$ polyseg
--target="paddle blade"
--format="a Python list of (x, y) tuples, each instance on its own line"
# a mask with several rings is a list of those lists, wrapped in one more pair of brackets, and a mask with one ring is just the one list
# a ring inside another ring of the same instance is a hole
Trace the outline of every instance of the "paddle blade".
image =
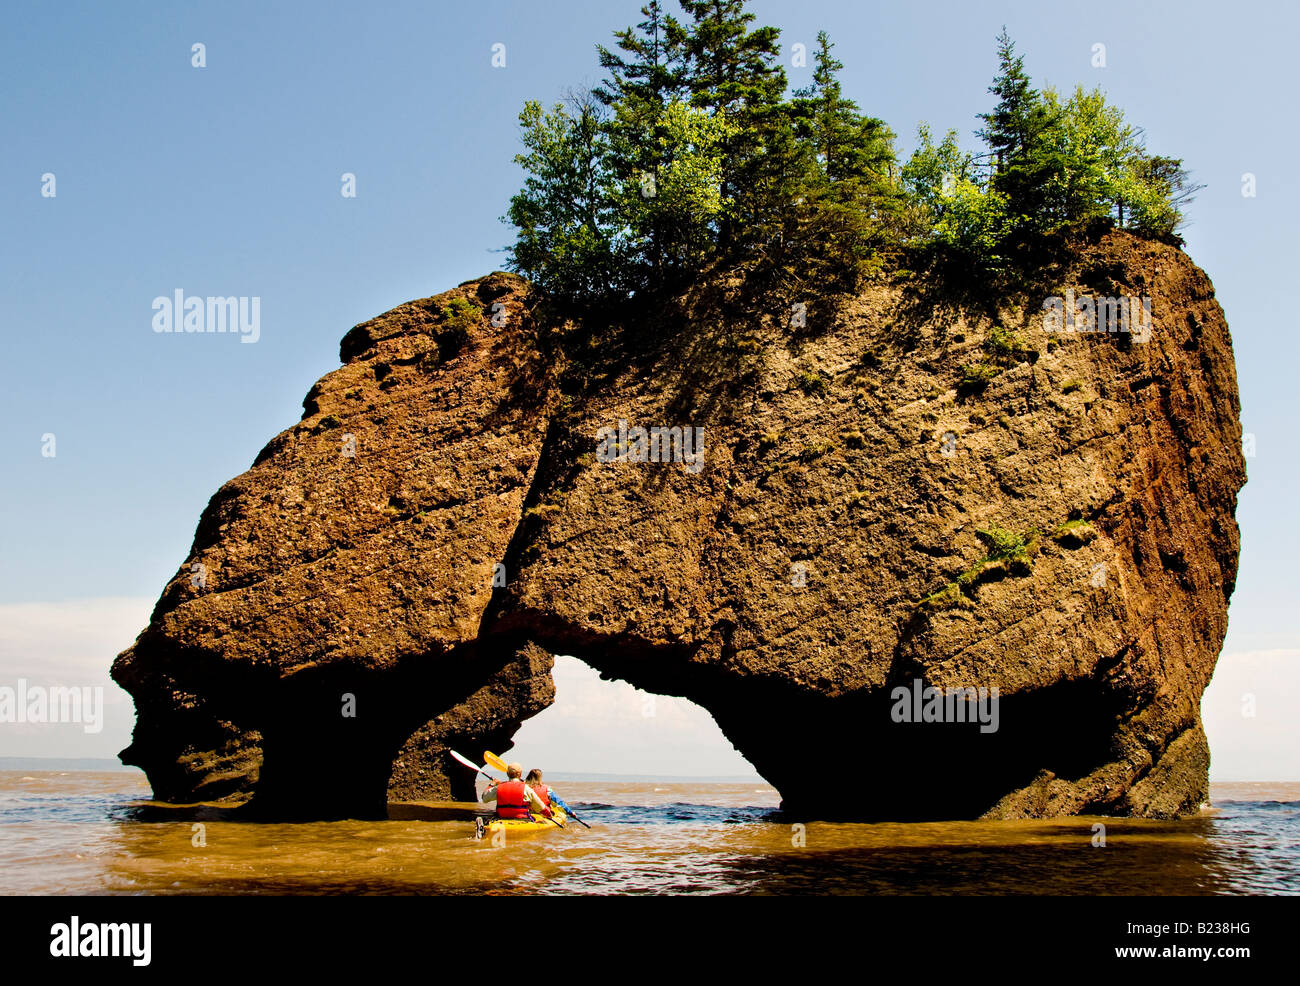
[(462, 764), (478, 772), (482, 772), (483, 768), (457, 752), (453, 750), (449, 750), (450, 755), (456, 760)]
[(507, 763), (500, 757), (490, 751), (484, 753), (484, 761), (489, 765), (503, 772), (507, 772)]

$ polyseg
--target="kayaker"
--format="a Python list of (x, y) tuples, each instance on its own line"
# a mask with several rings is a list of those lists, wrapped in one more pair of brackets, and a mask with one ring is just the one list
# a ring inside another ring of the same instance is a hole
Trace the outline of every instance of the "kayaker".
[(510, 762), (507, 766), (507, 780), (503, 782), (494, 782), (483, 792), (482, 801), (496, 801), (496, 817), (503, 819), (528, 819), (534, 809), (539, 814), (549, 817), (552, 813), (547, 801), (543, 800), (531, 787), (522, 780), (522, 765)]
[(529, 773), (526, 780), (529, 785), (546, 804), (562, 808), (566, 813), (570, 810), (567, 804), (547, 785), (542, 780), (543, 775), (541, 770), (534, 768)]
[(534, 768), (527, 775), (526, 782), (538, 795), (545, 804), (561, 807), (566, 813), (570, 810), (567, 805), (549, 786), (542, 782), (542, 770)]

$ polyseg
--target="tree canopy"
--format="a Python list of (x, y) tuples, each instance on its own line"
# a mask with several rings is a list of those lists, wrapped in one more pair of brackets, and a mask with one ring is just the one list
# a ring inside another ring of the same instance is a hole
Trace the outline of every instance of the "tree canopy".
[(1143, 134), (1098, 90), (1076, 89), (1065, 98), (1052, 87), (1036, 88), (1004, 27), (997, 41), (997, 72), (988, 90), (997, 102), (979, 117), (982, 152), (964, 151), (954, 129), (937, 143), (928, 125), (918, 127), (916, 149), (900, 167), (893, 130), (845, 94), (831, 38), (819, 32), (809, 84), (789, 92), (777, 27), (758, 26), (743, 0), (680, 0), (680, 17), (666, 12), (660, 0), (649, 0), (637, 25), (615, 32), (613, 47), (596, 46), (605, 78), (591, 91), (575, 93), (548, 109), (530, 100), (521, 114), (523, 184), (504, 217), (517, 229), (509, 264), (552, 298), (576, 310), (679, 286), (714, 264), (755, 265), (780, 280), (850, 289), (908, 250), (948, 250), (977, 265), (996, 267), (1035, 238), (1078, 222), (1105, 221), (1143, 236), (1168, 236), (1184, 223), (1184, 209), (1197, 190), (1180, 160), (1148, 153)]

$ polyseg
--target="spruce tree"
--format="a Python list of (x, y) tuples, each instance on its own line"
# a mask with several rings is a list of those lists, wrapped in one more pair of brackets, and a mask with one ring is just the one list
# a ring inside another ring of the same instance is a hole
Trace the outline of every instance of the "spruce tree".
[(879, 250), (897, 237), (901, 199), (892, 174), (896, 161), (892, 131), (879, 119), (863, 115), (854, 101), (844, 96), (838, 73), (844, 66), (832, 53), (833, 45), (824, 31), (818, 33), (812, 83), (794, 93), (793, 108), (800, 135), (812, 151), (813, 161), (805, 178), (806, 230), (803, 236), (817, 244), (823, 258), (837, 270), (834, 279), (853, 283), (876, 260)]
[(725, 253), (736, 245), (736, 231), (757, 223), (766, 209), (753, 195), (761, 185), (762, 155), (768, 146), (783, 143), (782, 130), (787, 124), (780, 106), (786, 86), (786, 75), (779, 62), (779, 30), (770, 26), (748, 28), (756, 15), (746, 10), (744, 0), (680, 0), (690, 19), (684, 40), (685, 60), (684, 80), (693, 104), (713, 114), (723, 114), (736, 131), (723, 148), (722, 197), (732, 203), (730, 212), (722, 217), (718, 233), (720, 249)]
[(833, 46), (824, 30), (817, 35), (818, 46), (811, 85), (795, 91), (793, 103), (802, 135), (811, 142), (827, 179), (832, 182), (856, 178), (889, 176), (895, 161), (892, 132), (881, 120), (862, 115), (855, 101), (844, 97), (838, 74), (844, 65), (831, 54)]
[(1000, 99), (992, 112), (979, 115), (986, 125), (978, 132), (988, 146), (992, 164), (992, 187), (1005, 198), (1013, 229), (1045, 229), (1049, 222), (1048, 174), (1060, 164), (1050, 160), (1053, 151), (1042, 140), (1055, 122), (1043, 97), (1033, 86), (1023, 64), (1023, 57), (1015, 54), (1015, 46), (1004, 27), (998, 39), (999, 74), (988, 90)]
[(600, 64), (609, 74), (609, 79), (595, 90), (597, 96), (605, 105), (627, 104), (654, 108), (653, 117), (669, 101), (679, 94), (682, 86), (682, 66), (684, 31), (674, 17), (664, 13), (660, 0), (652, 0), (640, 10), (645, 19), (637, 25), (635, 30), (631, 27), (615, 32), (618, 52), (613, 52), (602, 45), (596, 45)]
[(649, 227), (634, 231), (626, 253), (628, 263), (646, 270), (629, 274), (631, 280), (644, 284), (661, 282), (674, 247), (666, 241), (671, 233), (656, 210), (638, 210), (637, 195), (647, 200), (657, 196), (664, 177), (664, 148), (670, 136), (665, 125), (665, 109), (683, 93), (684, 30), (674, 17), (665, 13), (659, 0), (653, 0), (641, 9), (644, 20), (635, 27), (615, 32), (617, 52), (597, 44), (599, 61), (609, 76), (595, 91), (596, 98), (614, 110), (609, 126), (611, 174), (620, 187), (625, 210), (642, 213)]

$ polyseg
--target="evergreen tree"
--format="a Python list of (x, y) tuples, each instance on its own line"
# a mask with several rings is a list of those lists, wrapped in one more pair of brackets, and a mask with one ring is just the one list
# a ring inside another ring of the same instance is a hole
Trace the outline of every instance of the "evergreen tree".
[(779, 61), (779, 30), (769, 26), (749, 28), (756, 15), (746, 10), (744, 0), (680, 0), (684, 11), (691, 19), (684, 39), (685, 61), (684, 79), (693, 105), (726, 117), (736, 132), (725, 144), (722, 177), (722, 197), (732, 203), (730, 211), (723, 214), (718, 233), (720, 249), (725, 253), (735, 247), (736, 229), (758, 224), (767, 208), (753, 196), (765, 183), (760, 176), (764, 151), (783, 142), (781, 131), (787, 122), (781, 105), (787, 79)]
[(805, 263), (830, 265), (821, 276), (855, 287), (859, 278), (878, 266), (880, 250), (896, 239), (902, 203), (892, 175), (896, 161), (892, 132), (881, 120), (863, 115), (854, 101), (844, 96), (838, 73), (844, 66), (832, 53), (833, 46), (824, 30), (818, 34), (812, 82), (794, 93), (791, 112), (800, 138), (805, 142), (810, 160), (804, 167), (802, 187), (801, 254)]
[(612, 52), (603, 45), (596, 45), (600, 64), (609, 74), (609, 79), (594, 91), (604, 105), (627, 104), (636, 107), (650, 107), (652, 119), (670, 101), (683, 93), (682, 65), (685, 32), (677, 20), (663, 11), (660, 0), (652, 0), (640, 10), (645, 19), (637, 25), (637, 29), (628, 28), (615, 32), (618, 52)]
[[(623, 206), (637, 206), (636, 195), (649, 199), (656, 196), (664, 175), (663, 151), (671, 136), (662, 127), (667, 106), (683, 94), (684, 29), (671, 15), (664, 14), (660, 0), (654, 0), (640, 9), (645, 19), (634, 29), (630, 27), (615, 33), (618, 52), (597, 45), (600, 64), (610, 75), (594, 92), (598, 99), (615, 112), (609, 126), (611, 174), (622, 187)], [(667, 241), (671, 231), (660, 224), (664, 217), (660, 211), (635, 209), (650, 225), (633, 236), (627, 252), (627, 261), (645, 269), (631, 278), (642, 283), (661, 280), (665, 274), (665, 257), (675, 251)]]
[(992, 187), (1005, 198), (1013, 228), (1020, 230), (1043, 229), (1049, 212), (1048, 175), (1052, 171), (1051, 148), (1044, 145), (1043, 138), (1055, 124), (1046, 101), (1034, 87), (1023, 66), (1023, 57), (1015, 54), (1015, 45), (1004, 28), (998, 38), (999, 73), (988, 90), (1000, 99), (992, 112), (979, 115), (986, 125), (977, 133), (988, 145), (992, 167)]
[(794, 92), (794, 106), (799, 118), (801, 134), (809, 140), (828, 180), (833, 181), (844, 176), (845, 169), (843, 159), (852, 149), (852, 138), (857, 116), (856, 105), (844, 98), (838, 75), (844, 64), (832, 56), (833, 46), (824, 30), (817, 34), (818, 47), (814, 57), (814, 67), (811, 84)]
[(756, 15), (745, 9), (745, 0), (681, 0), (682, 9), (692, 18), (684, 39), (687, 71), (685, 77), (694, 104), (713, 112), (723, 111), (739, 124), (746, 123), (745, 115), (780, 103), (786, 86), (785, 72), (779, 63), (779, 29), (769, 26), (748, 30)]
[(985, 127), (976, 134), (983, 138), (996, 159), (995, 172), (1001, 172), (1010, 162), (1026, 157), (1030, 149), (1034, 112), (1040, 98), (1023, 66), (1023, 57), (1015, 55), (1015, 45), (1004, 27), (997, 39), (1000, 73), (987, 90), (1000, 98), (997, 106), (989, 113), (979, 114), (979, 118), (985, 122)]
[(1034, 234), (1106, 218), (1141, 235), (1168, 236), (1183, 222), (1183, 209), (1198, 189), (1180, 160), (1147, 153), (1141, 133), (1099, 92), (1077, 88), (1065, 101), (1052, 89), (1036, 90), (1004, 27), (998, 39), (998, 73), (989, 89), (998, 103), (980, 117), (988, 167), (984, 171), (950, 131), (938, 144), (922, 125), (917, 149), (899, 171), (891, 130), (845, 95), (831, 41), (820, 31), (810, 83), (787, 98), (775, 27), (755, 27), (743, 0), (680, 0), (687, 17), (681, 22), (664, 12), (661, 0), (647, 0), (637, 27), (615, 32), (615, 48), (597, 47), (607, 77), (598, 89), (547, 110), (530, 100), (521, 115), (525, 185), (511, 200), (508, 217), (518, 232), (509, 263), (569, 311), (679, 284), (717, 262), (743, 265), (762, 284), (806, 296), (855, 286), (901, 247), (945, 246), (979, 267), (998, 267), (1034, 244)]
[(838, 74), (844, 64), (832, 56), (833, 45), (824, 30), (817, 35), (818, 46), (811, 85), (795, 91), (793, 104), (800, 126), (801, 135), (811, 142), (826, 179), (831, 183), (851, 179), (887, 177), (895, 162), (892, 131), (880, 120), (862, 115), (856, 103), (844, 96)]

